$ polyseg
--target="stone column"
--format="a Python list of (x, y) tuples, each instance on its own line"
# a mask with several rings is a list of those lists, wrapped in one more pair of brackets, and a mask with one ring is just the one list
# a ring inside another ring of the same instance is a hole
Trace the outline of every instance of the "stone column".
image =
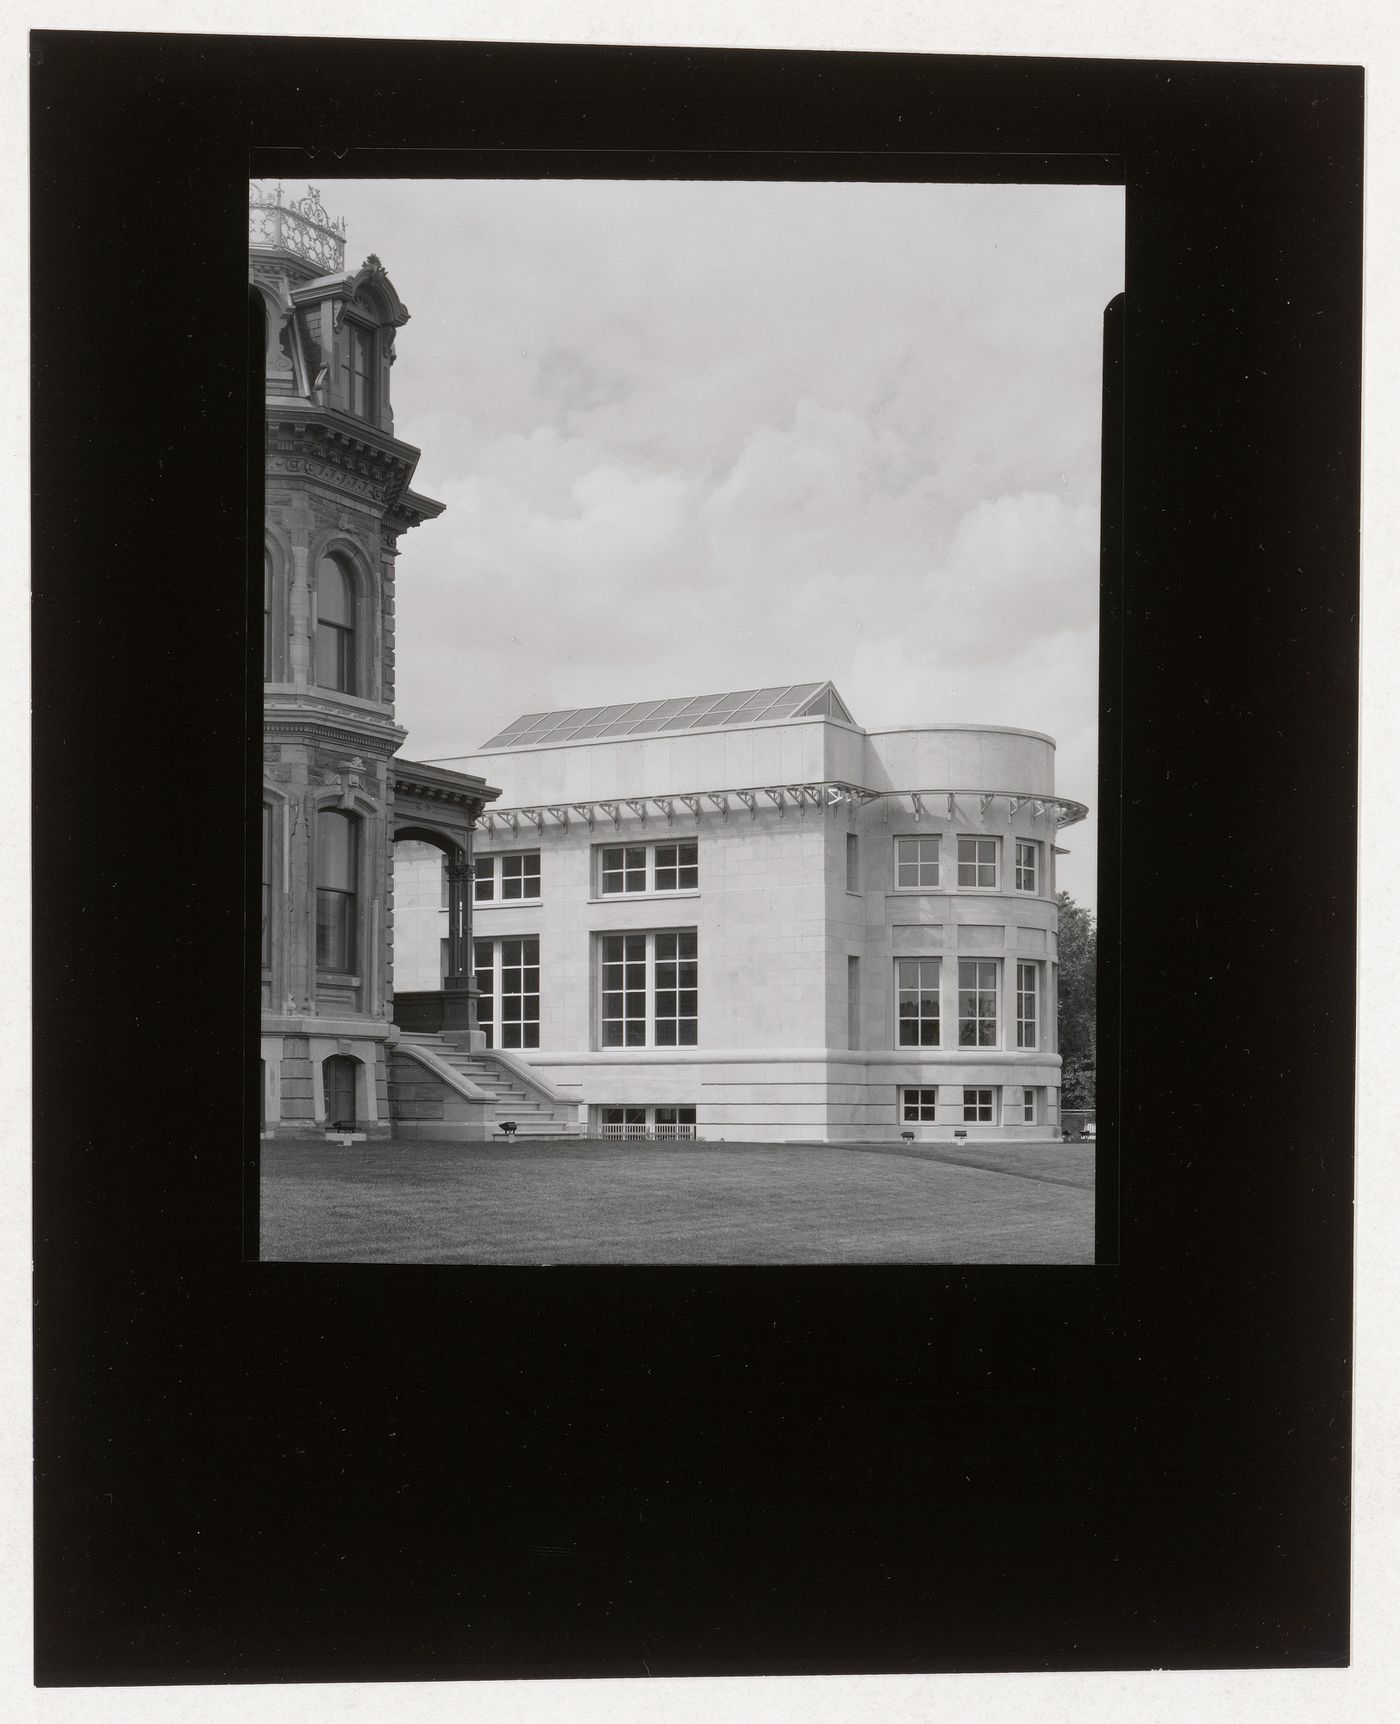
[(467, 936), (470, 920), (469, 897), (472, 866), (465, 850), (458, 849), (447, 863), (448, 895), (448, 952), (446, 982), (449, 988), (471, 973), (467, 957)]
[(473, 873), (468, 844), (457, 850), (447, 866), (448, 890), (448, 963), (443, 988), (443, 1029), (450, 1031), (466, 1031), (476, 1036), (475, 1000), (476, 990), (471, 959), (471, 929), (470, 896)]

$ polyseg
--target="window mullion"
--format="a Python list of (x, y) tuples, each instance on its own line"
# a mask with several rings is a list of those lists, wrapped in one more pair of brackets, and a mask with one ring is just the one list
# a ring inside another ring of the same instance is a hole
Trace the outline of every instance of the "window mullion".
[(655, 995), (656, 983), (655, 934), (646, 934), (646, 986), (645, 990), (646, 1026), (644, 1045), (649, 1048), (655, 1047)]

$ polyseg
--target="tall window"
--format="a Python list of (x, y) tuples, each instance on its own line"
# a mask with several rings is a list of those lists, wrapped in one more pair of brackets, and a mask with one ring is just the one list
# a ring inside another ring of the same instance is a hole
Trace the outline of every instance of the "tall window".
[(538, 899), (541, 893), (540, 852), (536, 850), (495, 855), (479, 855), (474, 863), (473, 892), (475, 903), (487, 903)]
[(857, 894), (860, 890), (859, 839), (856, 833), (846, 833), (846, 891)]
[(317, 893), (316, 958), (318, 969), (342, 973), (352, 971), (356, 965), (357, 879), (357, 820), (338, 810), (322, 810), (317, 819)]
[(261, 866), (261, 925), (260, 960), (262, 968), (269, 968), (271, 963), (272, 846), (272, 809), (263, 804), (261, 842), (262, 851)]
[(698, 1046), (698, 946), (696, 929), (647, 933), (623, 933), (600, 935), (601, 981), (600, 1010), (600, 1041), (602, 1048)]
[(598, 853), (598, 887), (601, 896), (691, 891), (698, 889), (698, 842), (694, 839), (681, 841), (602, 847)]
[(375, 339), (372, 332), (348, 320), (345, 326), (348, 410), (356, 416), (367, 419), (373, 417), (374, 405), (373, 370)]
[(540, 1045), (540, 942), (538, 936), (474, 941), (474, 974), (480, 992), (477, 1003), (478, 1028), (484, 1032), (488, 1047), (510, 1049), (537, 1049)]
[(940, 882), (939, 839), (935, 834), (896, 838), (896, 888), (900, 890), (921, 890), (938, 889)]
[(1017, 839), (1016, 844), (1015, 883), (1017, 891), (1033, 893), (1038, 892), (1039, 866), (1039, 842)]
[(265, 548), (264, 559), (263, 661), (264, 665), (264, 681), (273, 680), (273, 572), (271, 552)]
[(1038, 1046), (1038, 986), (1039, 966), (1032, 962), (1017, 962), (1017, 1048), (1035, 1050)]
[(897, 1042), (900, 1047), (935, 1047), (940, 1045), (940, 1007), (939, 996), (940, 960), (936, 958), (902, 958), (896, 960), (897, 996)]
[(995, 838), (959, 837), (958, 842), (958, 883), (960, 888), (996, 889), (998, 882), (997, 854), (999, 841)]
[(992, 1047), (997, 1046), (997, 968), (997, 961), (959, 958), (958, 986), (959, 1046)]
[(340, 692), (355, 693), (354, 661), (355, 657), (354, 596), (350, 576), (339, 560), (333, 557), (323, 557), (318, 561), (316, 586), (317, 604), (316, 677), (318, 686)]
[(860, 1044), (860, 960), (858, 956), (848, 954), (847, 967), (847, 991), (848, 1047), (856, 1050)]

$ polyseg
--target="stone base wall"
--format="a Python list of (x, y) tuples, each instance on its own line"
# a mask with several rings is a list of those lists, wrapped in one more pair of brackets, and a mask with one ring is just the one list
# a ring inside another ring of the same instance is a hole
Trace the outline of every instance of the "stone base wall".
[(488, 1102), (473, 1102), (434, 1075), (416, 1060), (390, 1050), (389, 1059), (388, 1110), (396, 1137), (435, 1137), (479, 1142), (489, 1136)]
[[(918, 1143), (1045, 1142), (1058, 1138), (1059, 1061), (947, 1059), (938, 1062), (814, 1050), (810, 1053), (775, 1051), (765, 1058), (744, 1054), (634, 1056), (530, 1054), (527, 1061), (561, 1093), (583, 1106), (587, 1136), (596, 1134), (599, 1107), (695, 1107), (697, 1137), (708, 1141), (899, 1143), (908, 1131)], [(905, 1121), (900, 1092), (912, 1087), (937, 1093), (932, 1120)], [(991, 1090), (993, 1120), (981, 1123), (965, 1119), (964, 1087)], [(1035, 1121), (1026, 1124), (1019, 1106), (1029, 1088), (1035, 1095)]]

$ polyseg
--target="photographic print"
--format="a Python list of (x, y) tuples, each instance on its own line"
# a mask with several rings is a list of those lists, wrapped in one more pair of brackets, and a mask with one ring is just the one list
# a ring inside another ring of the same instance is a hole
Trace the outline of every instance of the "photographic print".
[[(43, 31), (32, 40), (34, 843), (35, 1681), (42, 1686), (459, 1681), (894, 1674), (1339, 1667), (1349, 1656), (1355, 753), (1363, 93), (1357, 67)], [(1098, 1001), (1070, 974), (1094, 936)]]
[(1084, 1263), (1093, 1261), (1098, 634), (1104, 315), (1124, 284), (1121, 185), (596, 179), (254, 181), (248, 235), (266, 371), (265, 716), (261, 962), (261, 1254), (268, 1259), (464, 1263)]

